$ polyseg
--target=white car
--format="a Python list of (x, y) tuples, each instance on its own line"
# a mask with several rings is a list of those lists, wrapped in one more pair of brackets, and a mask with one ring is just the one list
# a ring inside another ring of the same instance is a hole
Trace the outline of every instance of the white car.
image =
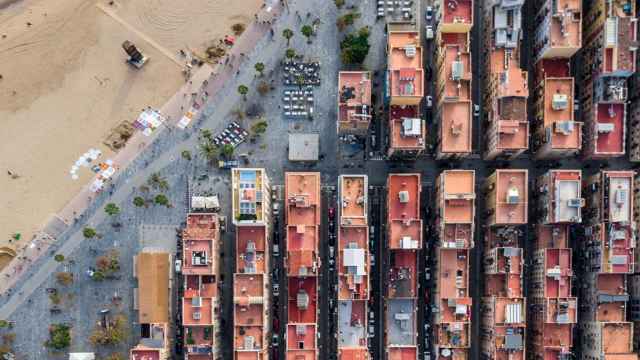
[(426, 98), (426, 105), (428, 109), (432, 108), (433, 104), (433, 99), (431, 95), (428, 95)]
[(175, 272), (180, 274), (182, 265), (182, 260), (180, 259), (176, 259), (175, 262)]
[(434, 33), (433, 26), (431, 25), (426, 25), (426, 37), (429, 41), (430, 40), (434, 38)]
[(474, 104), (473, 109), (474, 109), (473, 111), (473, 115), (474, 117), (478, 117), (480, 114), (480, 106), (478, 104)]

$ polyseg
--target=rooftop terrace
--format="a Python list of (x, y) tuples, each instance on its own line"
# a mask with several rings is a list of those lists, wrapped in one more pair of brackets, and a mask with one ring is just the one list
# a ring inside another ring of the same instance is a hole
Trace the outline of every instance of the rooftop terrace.
[(528, 220), (528, 170), (506, 169), (496, 169), (495, 202), (495, 212), (496, 224), (526, 224)]
[(399, 106), (391, 106), (389, 111), (390, 131), (390, 147), (403, 150), (418, 150), (426, 148), (424, 138), (426, 134), (425, 123), (420, 117), (418, 106), (404, 106), (404, 108)]
[(338, 253), (338, 262), (339, 280), (338, 297), (340, 300), (363, 299), (368, 299), (369, 295), (369, 262), (368, 239), (368, 229), (365, 225), (361, 227), (340, 227), (338, 240), (339, 244)]
[(287, 228), (287, 250), (285, 262), (288, 274), (292, 276), (315, 276), (319, 265), (318, 254), (318, 226), (312, 226), (296, 225), (298, 226), (289, 225)]
[(371, 93), (372, 85), (370, 76), (370, 72), (364, 71), (340, 71), (338, 77), (339, 98), (338, 113), (338, 121), (346, 127), (353, 123), (358, 127), (358, 123), (369, 123), (371, 119), (370, 110), (371, 112)]
[[(637, 47), (637, 20), (634, 15), (630, 16), (625, 13), (622, 7), (622, 3), (612, 3), (614, 7), (613, 14), (605, 20), (605, 35), (604, 46), (602, 58), (602, 71), (606, 74), (619, 74), (625, 76), (631, 75), (636, 69)], [(613, 30), (610, 32), (607, 30), (610, 26)], [(607, 8), (610, 6), (605, 2)], [(631, 4), (632, 9), (635, 7)]]
[(568, 233), (569, 229), (567, 225), (536, 225), (536, 232), (538, 243), (538, 248), (568, 248)]
[(237, 256), (236, 263), (236, 268), (239, 273), (265, 273), (265, 260), (266, 240), (265, 227), (240, 226), (236, 228), (236, 252)]
[(625, 115), (626, 113), (625, 104), (621, 103), (597, 103), (595, 109), (596, 113), (595, 116), (596, 119), (594, 133), (593, 132), (594, 139), (588, 139), (595, 142), (595, 153), (601, 155), (608, 155), (623, 154), (625, 150), (625, 140), (626, 132)]
[(170, 285), (171, 259), (169, 253), (163, 252), (148, 252), (144, 251), (136, 255), (135, 266), (136, 264), (136, 276), (138, 279), (138, 287), (137, 291), (138, 303), (139, 322), (147, 324), (154, 323), (169, 323), (169, 317), (170, 302), (169, 293)]
[[(338, 313), (338, 348), (363, 347), (366, 349), (367, 343), (367, 320), (366, 301), (338, 301), (337, 309)], [(361, 360), (366, 360), (364, 356)]]
[(264, 204), (264, 197), (269, 195), (263, 193), (264, 186), (267, 181), (264, 169), (234, 168), (232, 171), (232, 208), (234, 224), (244, 224), (249, 225), (262, 223), (265, 219), (266, 208)]
[(470, 153), (472, 150), (472, 139), (471, 104), (469, 100), (451, 102), (445, 101), (442, 106), (442, 121), (440, 138), (441, 140), (441, 153)]
[(560, 298), (546, 298), (544, 303), (545, 311), (545, 318), (544, 320), (545, 324), (556, 324), (560, 325), (573, 324), (577, 323), (578, 300), (574, 297), (562, 297)]
[(475, 207), (475, 172), (472, 170), (447, 170), (440, 174), (443, 188), (443, 199), (444, 205), (443, 209), (444, 215), (444, 222), (448, 224), (473, 224)]
[(309, 277), (310, 278), (288, 277), (288, 305), (287, 309), (288, 313), (288, 324), (315, 324), (317, 319), (317, 279)]
[(417, 249), (422, 247), (422, 223), (420, 217), (420, 199), (421, 185), (420, 174), (390, 174), (387, 181), (388, 195), (387, 202), (389, 230), (390, 235), (388, 240), (390, 249)]
[(320, 225), (320, 213), (319, 209), (320, 201), (320, 173), (314, 172), (287, 172), (285, 175), (285, 190), (287, 202), (286, 217), (288, 225)]
[(417, 269), (417, 254), (413, 251), (393, 251), (390, 255), (390, 261), (391, 261), (387, 279), (388, 293), (388, 298), (413, 298), (417, 297), (417, 284), (418, 280)]
[(286, 349), (286, 360), (313, 360), (317, 358), (316, 337), (316, 324), (310, 324), (302, 325), (294, 324), (287, 324)]
[(554, 223), (578, 223), (582, 221), (582, 213), (581, 209), (584, 205), (584, 201), (581, 196), (582, 178), (580, 170), (549, 170), (550, 184), (549, 192), (552, 197), (552, 204), (548, 204), (548, 208), (552, 214), (551, 218)]
[(441, 8), (443, 12), (443, 16), (442, 21), (446, 24), (473, 24), (473, 4), (471, 0), (462, 0), (458, 1), (452, 0), (442, 0)]
[(465, 298), (469, 296), (468, 285), (469, 253), (469, 249), (458, 249), (438, 248), (439, 257), (438, 282), (439, 295), (441, 299), (450, 299)]
[[(632, 350), (632, 344), (633, 324), (629, 322), (614, 322), (612, 323), (602, 323), (601, 326), (602, 332), (601, 343), (602, 349), (605, 354), (619, 354), (630, 353)], [(633, 353), (633, 358), (636, 359), (637, 355)]]
[(417, 347), (413, 346), (406, 347), (389, 347), (386, 349), (387, 353), (387, 360), (415, 360), (417, 357)]
[(544, 79), (544, 127), (551, 129), (551, 147), (555, 149), (580, 149), (582, 144), (582, 123), (574, 121), (574, 78), (568, 75), (561, 77), (548, 77)]
[(390, 31), (388, 35), (389, 84), (391, 96), (403, 96), (422, 97), (424, 93), (424, 77), (422, 67), (422, 49), (420, 45), (419, 33), (414, 31)]
[(440, 347), (449, 348), (468, 348), (470, 345), (470, 324), (467, 322), (463, 323), (459, 322), (453, 323), (442, 323), (437, 326), (437, 342)]
[(579, 0), (560, 0), (555, 2), (556, 7), (552, 9), (551, 25), (548, 34), (551, 48), (574, 48), (579, 49), (582, 44), (581, 4)]
[(416, 299), (388, 299), (386, 305), (386, 347), (397, 346), (415, 346), (417, 341), (416, 316)]
[(567, 248), (557, 249), (545, 249), (545, 274), (546, 278), (545, 283), (544, 296), (548, 298), (562, 298), (571, 296), (571, 280), (573, 275), (572, 264), (572, 254), (571, 249)]
[(368, 184), (366, 175), (341, 175), (339, 184), (340, 208), (340, 224), (343, 226), (359, 226), (367, 224), (368, 196)]
[(602, 174), (604, 182), (604, 196), (602, 199), (602, 206), (603, 220), (607, 222), (629, 222), (634, 218), (633, 213), (633, 181), (635, 174), (633, 171), (603, 171)]

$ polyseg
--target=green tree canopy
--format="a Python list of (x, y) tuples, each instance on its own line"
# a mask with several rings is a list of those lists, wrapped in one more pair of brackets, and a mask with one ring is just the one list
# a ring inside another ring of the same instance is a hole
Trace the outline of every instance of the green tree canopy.
[(290, 43), (290, 39), (294, 36), (294, 32), (291, 29), (287, 28), (283, 30), (282, 35), (287, 41), (287, 47), (288, 47)]
[(368, 41), (369, 35), (368, 27), (363, 27), (356, 33), (351, 33), (347, 35), (340, 45), (342, 62), (346, 64), (361, 64), (365, 59), (370, 49), (370, 45)]
[(260, 76), (264, 76), (264, 73), (265, 67), (264, 63), (260, 62), (259, 62), (254, 65), (255, 70), (259, 73)]
[(120, 208), (114, 203), (108, 203), (105, 207), (105, 212), (110, 216), (114, 216), (120, 213)]

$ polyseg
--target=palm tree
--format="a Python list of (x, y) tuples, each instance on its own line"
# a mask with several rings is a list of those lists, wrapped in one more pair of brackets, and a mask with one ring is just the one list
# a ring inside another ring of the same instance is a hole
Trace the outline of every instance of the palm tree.
[(295, 49), (289, 48), (285, 51), (285, 57), (289, 59), (291, 59), (295, 57), (296, 55)]
[(264, 63), (260, 62), (259, 62), (254, 65), (255, 70), (258, 72), (261, 77), (264, 76), (264, 71), (265, 67)]
[(218, 153), (218, 149), (214, 144), (209, 141), (205, 141), (199, 144), (199, 148), (201, 155), (205, 157), (206, 160), (210, 163), (211, 163), (217, 159)]
[(234, 147), (230, 144), (226, 144), (222, 146), (221, 151), (221, 152), (224, 157), (228, 159), (232, 157), (234, 152)]
[(287, 47), (288, 47), (290, 43), (290, 39), (294, 36), (294, 32), (291, 29), (287, 28), (283, 30), (282, 35), (283, 37), (287, 39)]
[(148, 184), (155, 189), (166, 190), (169, 188), (168, 181), (157, 172), (154, 173), (152, 173), (148, 180)]
[(243, 100), (246, 101), (247, 99), (247, 97), (246, 96), (249, 90), (247, 86), (245, 85), (239, 85), (237, 90), (239, 94), (243, 96)]
[(313, 34), (313, 28), (309, 25), (304, 25), (301, 29), (301, 34), (307, 38), (307, 43), (309, 44), (311, 43), (311, 39), (310, 38)]

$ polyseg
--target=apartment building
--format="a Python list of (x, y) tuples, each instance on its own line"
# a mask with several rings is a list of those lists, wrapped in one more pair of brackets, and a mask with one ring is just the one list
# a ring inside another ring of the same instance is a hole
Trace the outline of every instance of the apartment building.
[(580, 357), (586, 359), (614, 358), (619, 359), (638, 359), (632, 349), (633, 337), (633, 324), (627, 321), (627, 303), (629, 299), (627, 284), (627, 275), (635, 271), (635, 220), (633, 211), (634, 171), (602, 171), (586, 180), (583, 191), (587, 199), (587, 207), (585, 211), (585, 218), (588, 222), (584, 230), (584, 237), (577, 252), (582, 259), (581, 282), (585, 284), (580, 287), (580, 319), (579, 323), (580, 341)]
[(418, 277), (417, 269), (418, 253), (422, 246), (422, 223), (420, 212), (421, 174), (389, 174), (387, 181), (388, 194), (387, 199), (387, 242), (389, 270), (385, 282), (388, 286), (385, 299), (385, 328), (384, 337), (386, 354), (385, 358), (389, 360), (418, 359), (417, 319)]
[(219, 252), (220, 234), (219, 220), (217, 214), (205, 213), (191, 213), (187, 215), (185, 228), (182, 235), (182, 269), (183, 281), (182, 318), (184, 345), (183, 351), (185, 360), (215, 359), (219, 356), (220, 316), (220, 303), (218, 285), (220, 270)]
[(484, 191), (486, 195), (486, 206), (485, 215), (487, 218), (486, 223), (490, 226), (497, 226), (522, 225), (527, 223), (528, 219), (528, 170), (524, 169), (497, 169), (494, 173), (487, 178), (484, 185)]
[(266, 227), (266, 232), (270, 233), (271, 225), (271, 199), (269, 195), (271, 191), (270, 183), (265, 170), (258, 168), (234, 168), (232, 171), (232, 221), (235, 226), (249, 226)]
[(452, 158), (461, 158), (469, 156), (472, 151), (472, 141), (471, 60), (469, 37), (469, 33), (442, 33), (443, 23), (437, 36), (436, 45), (435, 94), (434, 98), (435, 106), (434, 118), (439, 120), (437, 148), (437, 159)]
[(527, 194), (527, 170), (498, 170), (486, 181), (485, 188), (488, 208), (493, 210), (497, 221), (489, 221), (489, 227), (485, 230), (483, 263), (485, 284), (483, 297), (481, 301), (481, 352), (488, 359), (524, 359), (526, 355), (527, 323), (527, 303), (523, 293), (524, 255), (522, 245), (524, 241), (524, 233), (521, 225), (527, 222), (527, 213), (517, 208), (522, 205), (526, 207), (527, 197), (516, 199), (521, 194)]
[(437, 264), (437, 269), (435, 273), (436, 289), (432, 296), (435, 307), (433, 315), (435, 352), (439, 358), (468, 359), (469, 355), (472, 299), (469, 294), (469, 263), (470, 249), (474, 246), (475, 208), (475, 172), (471, 170), (447, 170), (440, 174), (436, 183), (436, 228), (438, 239), (436, 252)]
[(341, 71), (338, 75), (338, 117), (337, 130), (338, 134), (351, 134), (359, 136), (366, 136), (371, 121), (372, 115), (371, 91), (372, 91), (371, 73), (367, 71)]
[(536, 65), (535, 71), (536, 77), (534, 102), (533, 106), (534, 118), (534, 135), (533, 140), (536, 159), (553, 159), (570, 157), (579, 154), (582, 148), (582, 122), (576, 120), (574, 109), (575, 98), (574, 79), (571, 75), (570, 59), (541, 59)]
[(319, 254), (319, 231), (321, 211), (320, 196), (320, 173), (314, 172), (286, 172), (285, 177), (285, 182), (286, 252), (284, 261), (287, 275), (287, 315), (286, 338), (286, 358), (298, 360), (313, 360), (318, 358), (317, 329), (318, 315), (318, 275), (321, 264)]
[(535, 24), (534, 47), (533, 51), (535, 62), (536, 63), (544, 59), (569, 59), (582, 47), (582, 2), (578, 0), (562, 0), (558, 1), (548, 0), (539, 0), (534, 3), (535, 18), (533, 24)]
[(271, 191), (266, 170), (259, 168), (233, 168), (232, 173), (232, 209), (235, 228), (235, 243), (236, 265), (233, 276), (233, 322), (234, 326), (233, 343), (233, 358), (237, 360), (262, 359), (269, 359), (269, 342), (271, 331), (270, 295), (268, 291), (270, 287), (270, 238), (271, 218), (270, 207)]
[(389, 66), (386, 82), (386, 98), (389, 104), (389, 141), (388, 156), (398, 158), (415, 158), (424, 152), (426, 131), (425, 121), (421, 118), (420, 107), (424, 92), (423, 52), (418, 31), (389, 31), (387, 53)]
[(463, 0), (459, 1), (453, 0), (440, 0), (438, 8), (439, 12), (439, 32), (448, 33), (468, 33), (472, 30), (474, 14), (473, 11), (474, 9), (472, 0)]
[(172, 257), (169, 253), (146, 248), (134, 257), (134, 276), (138, 281), (138, 285), (134, 292), (134, 307), (138, 312), (138, 321), (140, 328), (140, 339), (138, 343), (130, 352), (129, 360), (169, 360), (171, 352), (171, 341), (170, 326), (172, 307), (171, 297), (173, 277), (172, 266)]
[(637, 21), (635, 3), (630, 1), (621, 1), (589, 0), (584, 3), (586, 12), (583, 28), (584, 37), (580, 80), (582, 115), (585, 122), (585, 141), (584, 156), (591, 159), (616, 157), (625, 155), (627, 128), (626, 130), (628, 90), (627, 80), (636, 71), (637, 53)]
[(640, 162), (640, 75), (637, 71), (634, 75), (632, 75), (629, 81), (629, 126), (628, 146), (629, 160), (633, 162)]
[(527, 117), (528, 83), (528, 73), (520, 67), (520, 43), (522, 35), (522, 7), (525, 0), (493, 0), (485, 3), (483, 17), (485, 31), (483, 56), (485, 60), (484, 91), (484, 97), (483, 101), (488, 125), (485, 137), (484, 158), (491, 160), (498, 158), (515, 158), (529, 148), (529, 125)]
[(368, 179), (366, 175), (340, 175), (339, 180), (339, 224), (337, 257), (338, 287), (338, 300), (337, 304), (338, 318), (337, 334), (338, 346), (338, 359), (345, 360), (369, 360), (367, 321), (369, 293), (370, 288), (369, 275), (370, 266), (369, 262), (368, 211)]

